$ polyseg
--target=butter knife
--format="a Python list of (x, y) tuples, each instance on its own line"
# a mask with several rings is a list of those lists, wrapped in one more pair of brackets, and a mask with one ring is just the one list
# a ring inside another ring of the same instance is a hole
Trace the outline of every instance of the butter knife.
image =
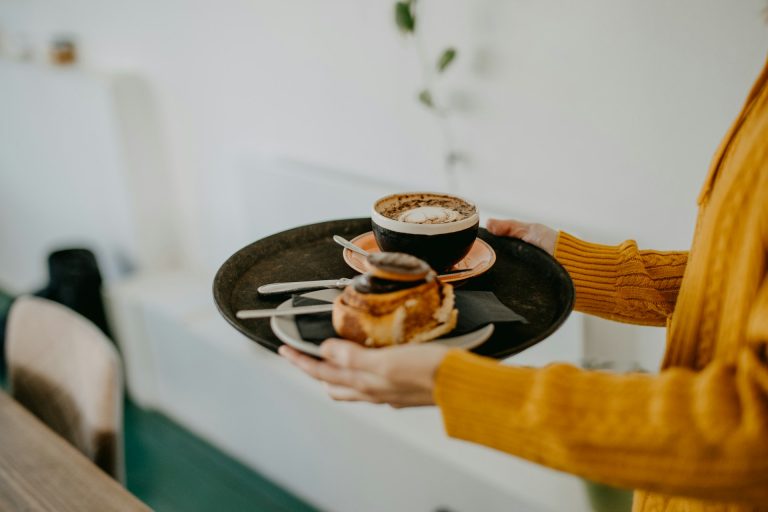
[(262, 295), (286, 294), (300, 291), (304, 291), (316, 289), (322, 289), (343, 288), (351, 283), (351, 279), (347, 278), (340, 279), (307, 281), (293, 282), (275, 283), (263, 285), (257, 288), (257, 292)]
[[(335, 288), (340, 289), (345, 287), (352, 283), (352, 278), (343, 278), (339, 279), (306, 281), (294, 282), (274, 283), (263, 285), (257, 288), (259, 295), (265, 296), (294, 293), (301, 291), (305, 291), (321, 289), (331, 289)], [(458, 274), (471, 271), (474, 269), (462, 269), (456, 270), (448, 271), (438, 276), (438, 278), (444, 276)]]
[(333, 307), (333, 304), (319, 304), (319, 305), (292, 307), (277, 309), (238, 310), (235, 316), (239, 319), (243, 319), (266, 318), (276, 316), (293, 316), (307, 314), (312, 314), (332, 311)]

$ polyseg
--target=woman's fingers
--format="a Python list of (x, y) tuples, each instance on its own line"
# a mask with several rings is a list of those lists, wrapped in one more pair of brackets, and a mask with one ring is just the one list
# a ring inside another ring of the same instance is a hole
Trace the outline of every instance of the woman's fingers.
[(431, 394), (426, 394), (422, 392), (405, 392), (402, 390), (376, 390), (371, 393), (364, 393), (352, 388), (325, 383), (326, 391), (331, 398), (337, 401), (362, 401), (377, 404), (387, 404), (396, 409), (415, 406), (433, 405)]
[(329, 361), (340, 367), (370, 371), (375, 371), (380, 368), (384, 358), (386, 357), (385, 351), (381, 349), (376, 349), (366, 348), (357, 343), (340, 339), (330, 338), (323, 343), (320, 347), (321, 353), (324, 358)]
[(281, 345), (278, 349), (278, 354), (292, 362), (298, 356), (303, 355), (299, 351), (287, 345)]
[(325, 387), (326, 391), (331, 398), (338, 401), (364, 401), (374, 403), (383, 403), (383, 401), (378, 397), (361, 392), (355, 389), (333, 384), (325, 383)]
[(554, 254), (558, 233), (557, 231), (543, 224), (521, 222), (514, 220), (509, 220), (489, 219), (487, 223), (487, 228), (489, 232), (497, 236), (505, 236), (519, 238), (546, 251), (551, 255)]
[(524, 237), (528, 232), (529, 224), (513, 220), (507, 220), (493, 219), (494, 218), (488, 220), (486, 226), (489, 232), (497, 236), (506, 236), (520, 238)]
[(279, 354), (287, 359), (294, 365), (310, 376), (318, 380), (335, 384), (344, 385), (348, 385), (352, 384), (352, 378), (347, 369), (335, 367), (325, 362), (306, 355), (290, 347), (283, 345), (278, 350)]
[(280, 354), (305, 373), (315, 379), (329, 384), (347, 387), (369, 395), (388, 388), (388, 383), (381, 376), (365, 371), (337, 366), (331, 361), (319, 360), (304, 354), (290, 347), (283, 345), (279, 350)]
[(396, 407), (433, 404), (434, 372), (449, 349), (436, 345), (417, 345), (372, 349), (345, 340), (329, 339), (320, 346), (324, 360), (317, 360), (287, 346), (280, 347), (279, 353), (308, 375), (327, 384), (329, 394), (336, 400), (351, 401), (366, 401), (376, 403), (387, 403)]

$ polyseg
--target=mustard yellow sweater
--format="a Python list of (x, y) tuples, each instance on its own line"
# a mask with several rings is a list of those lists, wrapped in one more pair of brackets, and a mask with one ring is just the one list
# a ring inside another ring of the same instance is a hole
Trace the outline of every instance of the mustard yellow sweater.
[(437, 371), (435, 397), (449, 435), (495, 448), (555, 468), (609, 484), (636, 489), (634, 511), (768, 511), (768, 85), (768, 64), (748, 97), (745, 106), (716, 153), (699, 199), (699, 214), (692, 248), (687, 252), (640, 251), (632, 240), (613, 247), (593, 244), (561, 232), (554, 255), (567, 268), (576, 286), (576, 310), (615, 320), (650, 325), (668, 325), (667, 351), (660, 374), (611, 374), (555, 364), (542, 369), (502, 366), (495, 361), (459, 351), (451, 351)]

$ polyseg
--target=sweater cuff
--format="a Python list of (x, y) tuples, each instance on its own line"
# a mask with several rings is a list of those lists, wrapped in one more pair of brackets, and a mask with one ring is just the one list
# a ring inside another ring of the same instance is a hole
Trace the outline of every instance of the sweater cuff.
[(557, 241), (554, 256), (566, 269), (574, 283), (576, 291), (575, 309), (582, 311), (605, 311), (615, 308), (619, 270), (623, 260), (621, 246), (609, 246), (587, 242), (561, 231)]
[[(516, 415), (528, 395), (532, 380), (533, 369), (503, 366), (504, 371), (499, 373), (499, 362), (475, 355), (459, 349), (455, 349), (448, 352), (438, 369), (435, 377), (434, 400), (441, 410), (446, 433), (451, 437), (477, 442), (490, 438), (501, 439), (508, 435), (499, 431), (509, 422), (496, 416)], [(504, 403), (504, 407), (487, 407), (492, 402)]]

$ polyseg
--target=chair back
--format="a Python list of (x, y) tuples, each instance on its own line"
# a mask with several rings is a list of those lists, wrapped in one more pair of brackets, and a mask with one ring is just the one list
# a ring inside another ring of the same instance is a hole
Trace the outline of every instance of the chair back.
[(9, 373), (10, 391), (14, 398), (116, 480), (124, 482), (123, 431), (123, 395), (120, 359), (112, 342), (92, 323), (73, 311), (57, 303), (37, 297), (21, 297), (15, 301), (9, 313), (6, 335), (6, 351)]

